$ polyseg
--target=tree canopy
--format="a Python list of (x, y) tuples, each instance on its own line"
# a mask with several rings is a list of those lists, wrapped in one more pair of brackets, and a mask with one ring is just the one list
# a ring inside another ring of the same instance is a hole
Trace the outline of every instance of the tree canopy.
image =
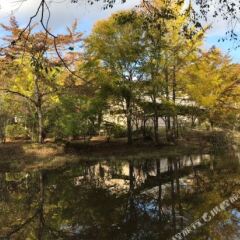
[[(215, 47), (204, 51), (204, 39), (210, 26), (203, 26), (193, 22), (194, 9), (183, 1), (174, 1), (168, 2), (157, 0), (150, 3), (145, 2), (137, 9), (115, 13), (107, 19), (97, 22), (89, 36), (84, 36), (78, 29), (76, 21), (64, 33), (57, 36), (51, 35), (47, 28), (41, 32), (35, 31), (34, 25), (27, 28), (20, 28), (14, 16), (10, 19), (9, 24), (1, 24), (2, 28), (9, 33), (3, 39), (8, 45), (1, 59), (1, 86), (0, 91), (4, 93), (2, 115), (8, 119), (17, 118), (17, 126), (22, 126), (21, 135), (30, 136), (43, 143), (45, 137), (64, 138), (76, 138), (81, 136), (85, 138), (103, 133), (110, 136), (126, 136), (130, 145), (136, 137), (142, 134), (145, 139), (149, 135), (157, 145), (164, 136), (169, 141), (175, 141), (181, 134), (182, 129), (187, 126), (194, 127), (203, 127), (208, 125), (234, 129), (239, 128), (239, 65), (232, 63), (230, 58)], [(17, 101), (20, 112), (13, 108), (10, 112), (6, 111), (8, 104)], [(5, 136), (7, 125), (14, 125), (9, 119), (6, 123), (1, 129)], [(165, 135), (159, 133), (163, 126), (166, 130)]]

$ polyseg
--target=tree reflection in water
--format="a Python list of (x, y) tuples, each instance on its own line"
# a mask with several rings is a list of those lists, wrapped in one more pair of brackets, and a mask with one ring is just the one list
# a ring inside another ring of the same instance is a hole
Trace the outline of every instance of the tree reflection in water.
[[(143, 160), (119, 161), (86, 162), (68, 167), (55, 170), (44, 170), (32, 173), (1, 172), (0, 177), (0, 239), (107, 239), (125, 240), (134, 239), (169, 239), (173, 235), (183, 229), (201, 216), (204, 212), (208, 211), (230, 196), (234, 190), (237, 190), (240, 184), (239, 169), (239, 158), (233, 154), (230, 156), (196, 155)], [(189, 235), (187, 239), (238, 239), (240, 214), (239, 209), (239, 202), (225, 212), (221, 213), (205, 226)]]

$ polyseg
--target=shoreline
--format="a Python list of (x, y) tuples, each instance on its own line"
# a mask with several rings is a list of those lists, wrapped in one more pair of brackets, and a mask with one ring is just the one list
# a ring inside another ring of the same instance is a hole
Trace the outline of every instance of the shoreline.
[(83, 148), (79, 149), (65, 150), (65, 145), (53, 144), (46, 143), (48, 144), (41, 145), (26, 143), (7, 143), (0, 146), (1, 157), (0, 158), (0, 169), (31, 170), (35, 170), (61, 167), (67, 164), (75, 163), (83, 161), (93, 161), (130, 160), (136, 160), (156, 158), (176, 157), (179, 156), (193, 154), (208, 154), (212, 151), (209, 146), (201, 146), (191, 145), (187, 146), (181, 145), (163, 145), (159, 146), (139, 145), (128, 146), (127, 144), (105, 144), (86, 146), (79, 145)]
[(126, 143), (126, 139), (115, 139), (109, 142), (101, 140), (89, 141), (91, 142), (74, 141), (63, 143), (45, 143), (40, 145), (35, 143), (25, 142), (13, 142), (2, 144), (0, 144), (0, 170), (9, 169), (19, 170), (26, 169), (33, 171), (41, 169), (56, 168), (69, 164), (83, 161), (126, 160), (136, 160), (158, 158), (176, 157), (186, 155), (220, 153), (228, 148), (230, 143), (227, 146), (225, 141), (223, 141), (223, 145), (217, 146), (218, 148), (212, 144), (213, 139), (221, 140), (217, 134), (216, 136), (211, 132), (194, 133), (190, 137), (179, 139), (176, 144), (172, 144), (168, 143), (156, 145), (152, 142), (136, 141), (133, 145), (129, 145)]

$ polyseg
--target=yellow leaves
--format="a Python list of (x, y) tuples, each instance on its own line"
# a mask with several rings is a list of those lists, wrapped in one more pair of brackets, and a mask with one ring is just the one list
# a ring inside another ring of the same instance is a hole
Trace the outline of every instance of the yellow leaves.
[(6, 87), (7, 88), (14, 91), (18, 92), (26, 96), (31, 97), (33, 93), (34, 83), (33, 85), (34, 76), (30, 67), (26, 65), (22, 65), (22, 63), (20, 63), (20, 70), (10, 78), (8, 79), (8, 83)]
[(114, 33), (115, 32), (114, 25), (114, 18), (113, 16), (108, 19), (106, 20), (100, 20), (96, 22), (93, 28), (93, 33), (95, 33), (91, 36), (97, 35), (99, 38), (99, 35), (103, 36), (104, 34), (106, 35), (110, 35)]
[(53, 96), (50, 96), (49, 100), (51, 103), (52, 104), (56, 104), (60, 103), (60, 101), (59, 96), (55, 95), (51, 95)]
[(223, 92), (231, 86), (236, 78), (236, 74), (235, 69), (230, 62), (229, 57), (222, 55), (218, 49), (212, 48), (208, 52), (204, 52), (195, 63), (187, 67), (183, 72), (181, 77), (183, 78), (183, 85), (185, 88), (188, 95), (197, 103), (201, 106), (205, 107), (209, 109), (214, 109), (219, 103), (219, 99), (222, 98)]

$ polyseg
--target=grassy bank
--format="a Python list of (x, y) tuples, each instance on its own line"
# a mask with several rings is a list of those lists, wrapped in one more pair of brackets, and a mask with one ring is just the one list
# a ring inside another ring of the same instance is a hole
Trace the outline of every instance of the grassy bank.
[(126, 139), (116, 139), (110, 142), (109, 143), (101, 139), (93, 140), (88, 143), (85, 143), (81, 141), (74, 141), (66, 143), (62, 143), (58, 144), (54, 143), (47, 143), (40, 145), (31, 143), (15, 142), (3, 144), (0, 145), (0, 168), (2, 171), (7, 169), (26, 170), (31, 170), (62, 167), (67, 164), (80, 161), (93, 160), (104, 160), (123, 159), (127, 160), (134, 159), (151, 159), (157, 157), (165, 157), (200, 153), (205, 154), (210, 152), (212, 148), (210, 141), (209, 133), (197, 132), (193, 132), (183, 139), (178, 140), (175, 144), (163, 143), (164, 144), (155, 145), (151, 142), (143, 142), (136, 140), (132, 146), (126, 145)]
[[(221, 149), (225, 149), (231, 137), (222, 132), (208, 132), (192, 131), (183, 138), (178, 140), (175, 144), (165, 143), (157, 145), (151, 142), (143, 142), (136, 139), (133, 145), (129, 146), (126, 142), (126, 139), (114, 139), (110, 142), (107, 142), (103, 139), (96, 138), (87, 143), (82, 141), (73, 141), (65, 143), (46, 143), (41, 145), (23, 142), (12, 142), (0, 145), (0, 171), (7, 171), (8, 169), (23, 170), (32, 170), (52, 168), (57, 168), (69, 164), (81, 161), (113, 160), (124, 159), (124, 160), (141, 159), (150, 159), (154, 158), (176, 156), (192, 154), (206, 154), (213, 151), (217, 152)], [(240, 134), (234, 134), (235, 143), (239, 141)]]

